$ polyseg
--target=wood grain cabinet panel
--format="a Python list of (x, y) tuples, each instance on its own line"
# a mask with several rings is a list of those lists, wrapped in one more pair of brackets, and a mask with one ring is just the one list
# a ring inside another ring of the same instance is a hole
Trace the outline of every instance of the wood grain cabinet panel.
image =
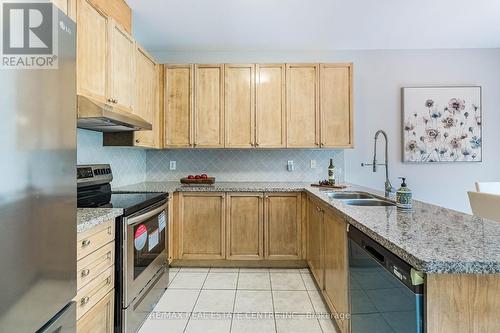
[(263, 193), (227, 193), (226, 219), (227, 223), (226, 233), (227, 235), (227, 243), (226, 258), (229, 259), (259, 260), (264, 258), (263, 247), (263, 222), (264, 218), (263, 209)]
[(267, 64), (265, 65), (256, 65), (256, 106), (255, 110), (256, 116), (256, 123), (255, 136), (256, 134), (255, 146), (262, 148), (278, 148), (286, 146), (286, 116), (285, 101), (286, 97), (285, 88), (285, 73), (286, 69), (284, 64)]
[(93, 7), (87, 0), (78, 0), (77, 5), (77, 22), (78, 26), (77, 33), (77, 93), (83, 95), (93, 98), (104, 103), (107, 101), (108, 92), (107, 57), (107, 51), (109, 35), (108, 17), (102, 12)]
[(225, 259), (225, 193), (207, 192), (204, 193), (182, 193), (179, 197), (179, 201), (180, 207), (179, 216), (180, 236), (179, 234), (180, 259)]
[[(323, 214), (324, 256), (324, 292), (325, 298), (332, 311), (344, 315), (349, 313), (349, 302), (348, 298), (349, 284), (347, 236), (346, 224), (340, 217), (336, 215), (330, 210), (326, 209)], [(337, 323), (342, 333), (349, 333), (349, 321), (338, 319)]]
[(165, 125), (165, 139), (164, 146), (167, 148), (179, 148), (192, 146), (193, 142), (193, 75), (194, 69), (193, 65), (166, 65), (165, 68)]
[(225, 75), (224, 80), (225, 84), (224, 97), (225, 127), (225, 147), (236, 148), (253, 148), (255, 140), (255, 106), (254, 102), (255, 98), (255, 65), (251, 64), (246, 65), (226, 64), (224, 68)]
[(301, 202), (301, 193), (266, 193), (264, 210), (265, 226), (264, 236), (265, 240), (265, 258), (271, 260), (288, 260), (301, 259), (301, 211), (302, 207)]
[(298, 148), (312, 148), (319, 147), (319, 64), (287, 64), (287, 70), (286, 74), (287, 84), (287, 147)]
[(134, 146), (153, 148), (161, 148), (161, 129), (159, 103), (158, 80), (159, 73), (158, 66), (153, 57), (148, 54), (142, 47), (137, 46), (135, 53), (136, 60), (135, 71), (135, 79), (136, 83), (135, 94), (135, 99), (133, 112), (148, 122), (152, 124), (152, 130), (134, 131)]
[(307, 230), (307, 260), (312, 273), (320, 289), (323, 289), (324, 272), (323, 233), (323, 225), (324, 211), (322, 207), (313, 200), (309, 198), (307, 204), (308, 213)]
[(77, 333), (114, 333), (114, 289), (105, 296), (91, 309), (77, 321)]
[(320, 109), (321, 131), (321, 139), (320, 141), (321, 147), (336, 148), (349, 148), (353, 146), (352, 109), (352, 64), (320, 64)]
[(195, 147), (206, 148), (220, 148), (224, 146), (224, 65), (195, 65), (195, 78), (194, 131), (194, 143)]
[(115, 21), (111, 20), (109, 27), (110, 31), (109, 34), (110, 38), (108, 55), (109, 77), (108, 83), (109, 85), (110, 97), (108, 102), (111, 102), (123, 111), (132, 112), (135, 83), (135, 69), (134, 65), (135, 43), (132, 37), (119, 25)]

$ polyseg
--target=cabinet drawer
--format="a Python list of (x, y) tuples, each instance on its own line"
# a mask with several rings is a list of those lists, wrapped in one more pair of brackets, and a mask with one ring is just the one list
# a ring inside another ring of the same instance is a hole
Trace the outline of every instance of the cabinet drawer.
[(77, 260), (79, 260), (100, 248), (104, 245), (114, 240), (115, 235), (114, 226), (114, 220), (110, 220), (95, 227), (90, 229), (85, 232), (78, 234), (77, 239)]
[(105, 296), (91, 309), (83, 316), (78, 320), (77, 325), (77, 333), (112, 333), (114, 330), (114, 289)]
[(111, 266), (84, 287), (78, 291), (75, 299), (77, 310), (77, 320), (81, 317), (103, 298), (107, 293), (113, 289), (114, 285), (114, 266)]
[(107, 269), (114, 264), (115, 252), (115, 242), (111, 242), (106, 245), (100, 248), (94, 252), (83, 258), (77, 262), (77, 289), (79, 290)]

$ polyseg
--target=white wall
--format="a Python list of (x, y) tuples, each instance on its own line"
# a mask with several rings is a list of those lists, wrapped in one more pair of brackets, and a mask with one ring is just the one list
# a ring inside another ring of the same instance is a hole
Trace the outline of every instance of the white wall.
[[(355, 66), (354, 84), (355, 94), (355, 141), (356, 149), (345, 151), (345, 176), (348, 181), (376, 188), (383, 189), (384, 175), (383, 168), (377, 174), (373, 174), (370, 169), (359, 166), (362, 161), (370, 161), (373, 153), (373, 135), (377, 129), (383, 129), (389, 134), (389, 149), (390, 175), (393, 185), (399, 185), (396, 176), (406, 176), (416, 198), (424, 201), (467, 212), (470, 211), (466, 191), (473, 189), (474, 181), (500, 181), (500, 49), (465, 49), (463, 50), (389, 50), (367, 51), (309, 52), (175, 52), (153, 53), (160, 62), (171, 63), (192, 63), (200, 62), (211, 63), (319, 62), (352, 61)], [(483, 89), (483, 163), (417, 165), (402, 164), (401, 159), (401, 107), (400, 88), (406, 86), (441, 85), (467, 85), (481, 85)]]

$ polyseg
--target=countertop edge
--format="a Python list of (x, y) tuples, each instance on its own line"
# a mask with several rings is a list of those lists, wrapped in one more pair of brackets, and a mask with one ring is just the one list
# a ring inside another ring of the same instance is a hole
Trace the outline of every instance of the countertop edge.
[(123, 209), (119, 208), (77, 208), (77, 233), (81, 233), (86, 231), (107, 221), (112, 220), (119, 216), (123, 215)]

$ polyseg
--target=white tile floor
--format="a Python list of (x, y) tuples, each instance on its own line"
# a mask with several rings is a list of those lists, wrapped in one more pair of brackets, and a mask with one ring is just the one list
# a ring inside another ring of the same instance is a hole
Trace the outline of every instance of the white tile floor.
[(170, 272), (170, 284), (152, 313), (140, 329), (139, 333), (207, 333), (211, 332), (222, 333), (316, 333), (336, 333), (335, 327), (329, 318), (328, 309), (310, 274), (309, 269), (298, 269), (202, 268), (172, 268)]

